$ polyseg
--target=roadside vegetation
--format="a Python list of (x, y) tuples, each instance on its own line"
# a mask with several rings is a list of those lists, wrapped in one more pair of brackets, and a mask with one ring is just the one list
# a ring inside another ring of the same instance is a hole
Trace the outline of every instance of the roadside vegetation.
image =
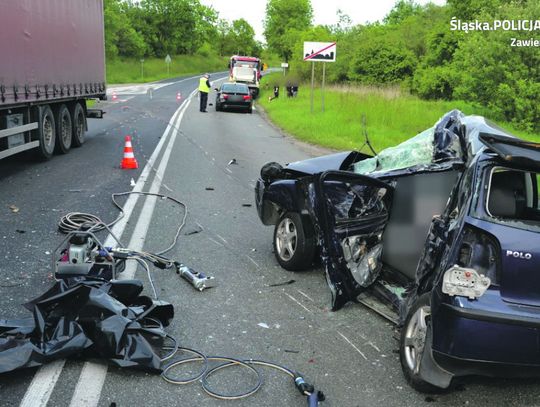
[[(256, 40), (254, 30), (246, 20), (242, 18), (232, 21), (219, 18), (218, 12), (211, 7), (202, 5), (199, 0), (142, 0), (138, 1), (112, 0), (104, 0), (105, 45), (107, 61), (107, 83), (120, 83), (147, 82), (172, 77), (227, 69), (226, 61), (232, 54), (240, 54), (260, 56), (268, 54)], [(168, 74), (165, 60), (167, 54), (172, 60)], [(144, 76), (141, 67), (141, 59), (144, 59)]]
[[(513, 38), (528, 40), (538, 31), (508, 29), (508, 24), (527, 21), (529, 25), (540, 19), (540, 2), (536, 0), (447, 0), (447, 5), (439, 6), (433, 4), (419, 5), (410, 0), (399, 0), (383, 21), (357, 25), (353, 25), (350, 17), (338, 11), (336, 24), (329, 26), (314, 26), (311, 0), (268, 0), (265, 24), (265, 34), (269, 49), (288, 62), (292, 73), (305, 82), (310, 79), (311, 64), (303, 61), (303, 41), (337, 41), (337, 62), (327, 64), (327, 80), (331, 83), (346, 83), (375, 86), (396, 86), (424, 100), (462, 100), (488, 108), (494, 119), (510, 122), (518, 129), (540, 133), (540, 53), (535, 46), (521, 47), (511, 46)], [(489, 30), (467, 29), (477, 21), (490, 25), (497, 21), (507, 24), (506, 29)], [(315, 63), (319, 79), (322, 63)], [(444, 104), (436, 101), (435, 106)], [(450, 102), (452, 106), (460, 102)], [(426, 111), (423, 115), (432, 114)]]
[[(424, 100), (403, 90), (399, 86), (383, 87), (368, 85), (331, 86), (325, 87), (325, 111), (321, 112), (321, 95), (319, 86), (314, 91), (314, 113), (310, 113), (310, 84), (300, 84), (297, 97), (288, 98), (285, 91), (286, 78), (279, 74), (272, 74), (264, 77), (258, 105), (263, 107), (268, 116), (279, 128), (303, 141), (339, 150), (359, 149), (364, 143), (364, 130), (368, 132), (369, 140), (377, 152), (387, 147), (395, 145), (434, 125), (443, 114), (453, 109), (458, 109), (467, 114), (478, 114), (492, 119), (495, 115), (489, 109), (463, 101)], [(515, 128), (511, 123), (496, 121), (500, 126), (523, 138), (540, 142), (540, 137)], [(272, 89), (274, 85), (280, 86), (280, 96), (270, 101), (267, 99), (273, 95)], [(370, 153), (367, 145), (362, 151)], [(362, 125), (365, 116), (365, 127)]]
[(177, 77), (187, 75), (198, 74), (204, 72), (223, 71), (227, 70), (227, 57), (196, 55), (178, 55), (176, 56), (171, 56), (171, 61), (169, 71), (167, 71), (167, 65), (164, 58), (158, 58), (154, 57), (145, 59), (143, 64), (144, 76), (142, 74), (141, 64), (140, 59), (130, 58), (117, 58), (107, 61), (107, 83), (111, 84), (130, 83), (136, 83), (156, 81), (170, 77)]

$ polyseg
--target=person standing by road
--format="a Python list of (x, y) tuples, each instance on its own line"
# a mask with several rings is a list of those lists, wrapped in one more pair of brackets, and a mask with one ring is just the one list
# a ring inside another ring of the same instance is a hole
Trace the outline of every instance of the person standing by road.
[(200, 78), (199, 87), (200, 108), (200, 112), (207, 112), (206, 108), (207, 108), (208, 95), (211, 86), (209, 80), (209, 74), (205, 74), (204, 76)]

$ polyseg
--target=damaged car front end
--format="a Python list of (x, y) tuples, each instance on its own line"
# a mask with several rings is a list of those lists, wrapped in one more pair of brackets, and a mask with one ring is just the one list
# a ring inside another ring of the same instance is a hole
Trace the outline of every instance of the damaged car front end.
[(290, 164), (284, 167), (272, 162), (263, 167), (256, 189), (257, 209), (264, 224), (275, 225), (274, 246), (277, 260), (286, 269), (297, 270), (309, 267), (318, 253), (321, 257), (332, 296), (331, 310), (337, 310), (350, 301), (362, 302), (401, 326), (400, 359), (406, 379), (416, 390), (429, 391), (448, 387), (454, 377), (472, 374), (495, 375), (536, 375), (540, 369), (540, 303), (538, 265), (540, 234), (537, 173), (540, 169), (540, 145), (518, 139), (481, 117), (464, 115), (456, 110), (448, 113), (433, 127), (397, 146), (384, 150), (373, 158), (356, 152), (346, 152)]

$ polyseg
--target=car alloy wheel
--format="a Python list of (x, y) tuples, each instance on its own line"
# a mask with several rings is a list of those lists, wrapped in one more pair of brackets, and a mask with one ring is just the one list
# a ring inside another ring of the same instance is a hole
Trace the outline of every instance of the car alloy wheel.
[(277, 227), (276, 236), (276, 247), (277, 253), (282, 260), (287, 261), (291, 260), (295, 253), (297, 247), (298, 237), (297, 230), (295, 225), (293, 221), (289, 218), (285, 216), (280, 222)]
[(407, 367), (415, 374), (419, 374), (420, 363), (425, 346), (427, 333), (427, 318), (429, 318), (431, 313), (429, 305), (425, 305), (418, 308), (410, 319), (405, 329), (404, 342), (404, 354)]

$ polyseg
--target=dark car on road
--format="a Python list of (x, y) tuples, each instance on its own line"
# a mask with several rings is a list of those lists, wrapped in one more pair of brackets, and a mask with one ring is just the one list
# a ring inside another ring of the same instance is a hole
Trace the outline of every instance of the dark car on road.
[(344, 152), (292, 163), (282, 167), (276, 163), (265, 164), (256, 186), (256, 202), (259, 216), (265, 225), (275, 225), (274, 240), (275, 256), (282, 267), (289, 270), (309, 269), (315, 258), (321, 257), (332, 298), (332, 309), (337, 310), (350, 301), (362, 303), (401, 326), (400, 359), (406, 380), (417, 390), (429, 392), (450, 387), (453, 377), (472, 375), (503, 376), (537, 376), (540, 371), (540, 213), (539, 198), (540, 144), (520, 140), (481, 116), (466, 116), (456, 110), (448, 113), (433, 127), (395, 147), (389, 148), (372, 157), (358, 152)]
[(216, 88), (217, 93), (215, 107), (217, 112), (227, 109), (232, 109), (243, 110), (249, 113), (252, 113), (253, 107), (253, 98), (247, 84), (242, 83), (238, 83), (226, 82), (228, 83), (223, 83), (219, 89)]

